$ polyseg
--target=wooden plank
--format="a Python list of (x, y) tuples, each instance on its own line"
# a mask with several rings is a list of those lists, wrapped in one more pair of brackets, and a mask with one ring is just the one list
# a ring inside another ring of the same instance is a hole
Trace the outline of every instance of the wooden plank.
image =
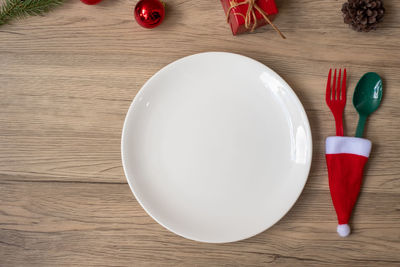
[(163, 228), (150, 218), (133, 198), (128, 185), (124, 184), (41, 182), (14, 182), (1, 184), (0, 189), (1, 208), (0, 213), (0, 259), (1, 265), (60, 265), (133, 265), (145, 263), (154, 265), (171, 264), (194, 265), (220, 264), (231, 265), (258, 265), (266, 263), (298, 264), (317, 265), (329, 263), (359, 265), (400, 264), (399, 248), (400, 218), (398, 211), (399, 194), (389, 193), (363, 193), (360, 197), (355, 215), (352, 221), (354, 234), (346, 239), (339, 238), (335, 231), (336, 225), (335, 216), (328, 191), (306, 189), (293, 209), (277, 224), (260, 235), (243, 241), (226, 244), (208, 244), (195, 242), (176, 236)]

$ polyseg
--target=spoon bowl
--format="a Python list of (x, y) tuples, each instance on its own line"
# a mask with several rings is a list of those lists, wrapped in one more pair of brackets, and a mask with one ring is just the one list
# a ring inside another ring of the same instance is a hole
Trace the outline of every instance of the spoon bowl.
[(357, 84), (354, 92), (353, 99), (353, 104), (360, 116), (356, 132), (356, 137), (362, 137), (366, 120), (368, 116), (372, 114), (380, 105), (382, 97), (382, 81), (381, 77), (377, 74), (373, 72), (370, 72), (363, 75)]

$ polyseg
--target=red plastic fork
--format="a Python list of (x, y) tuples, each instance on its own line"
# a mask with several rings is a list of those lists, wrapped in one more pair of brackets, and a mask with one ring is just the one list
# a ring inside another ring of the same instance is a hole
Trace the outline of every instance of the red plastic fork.
[(335, 119), (336, 127), (336, 136), (343, 136), (343, 112), (346, 102), (346, 69), (344, 69), (343, 74), (343, 78), (342, 83), (340, 83), (341, 79), (341, 70), (340, 68), (337, 83), (336, 80), (336, 74), (337, 72), (335, 68), (333, 80), (333, 84), (331, 87), (331, 76), (332, 70), (331, 68), (328, 75), (328, 79), (326, 89), (326, 102), (333, 114)]

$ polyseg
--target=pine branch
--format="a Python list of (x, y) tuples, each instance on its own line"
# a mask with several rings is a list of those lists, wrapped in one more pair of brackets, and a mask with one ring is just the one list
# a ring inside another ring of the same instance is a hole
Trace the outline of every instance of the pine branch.
[(53, 8), (62, 4), (65, 0), (5, 0), (0, 8), (0, 25), (7, 23), (15, 18), (22, 18), (27, 16), (31, 16), (42, 15), (47, 12)]

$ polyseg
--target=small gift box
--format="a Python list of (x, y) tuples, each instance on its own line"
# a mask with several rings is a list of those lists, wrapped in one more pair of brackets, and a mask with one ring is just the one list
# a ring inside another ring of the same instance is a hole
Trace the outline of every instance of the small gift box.
[(233, 35), (236, 35), (244, 32), (253, 31), (257, 28), (267, 24), (269, 24), (280, 34), (282, 38), (286, 38), (272, 22), (273, 19), (278, 12), (276, 5), (274, 0), (221, 0), (221, 2), (227, 17), (227, 20), (231, 27)]

